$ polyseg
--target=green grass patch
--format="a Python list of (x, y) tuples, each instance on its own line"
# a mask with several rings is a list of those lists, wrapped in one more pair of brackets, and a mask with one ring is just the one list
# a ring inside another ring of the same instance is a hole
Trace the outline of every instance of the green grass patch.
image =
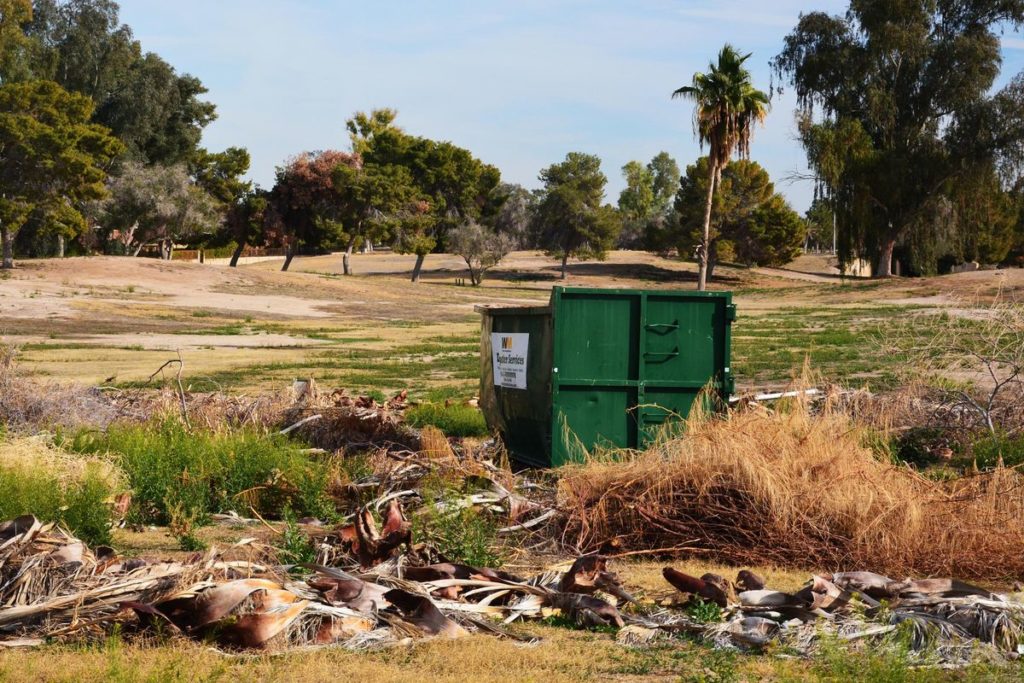
[(970, 455), (972, 462), (976, 462), (979, 469), (990, 469), (996, 467), (1000, 459), (1006, 467), (1013, 467), (1024, 463), (1024, 435), (1010, 436), (999, 434), (994, 436), (987, 435), (971, 444)]
[(482, 414), (477, 408), (461, 404), (446, 405), (437, 403), (424, 403), (406, 410), (405, 417), (407, 423), (414, 427), (420, 428), (428, 425), (436, 427), (449, 437), (483, 437), (489, 434), (486, 423)]
[(253, 508), (262, 515), (277, 519), (285, 509), (324, 519), (332, 518), (336, 513), (326, 491), (331, 474), (331, 463), (307, 455), (293, 442), (247, 430), (216, 433), (199, 430), (189, 431), (175, 419), (143, 425), (114, 425), (106, 433), (80, 432), (65, 444), (74, 452), (90, 454), (110, 454), (126, 473), (133, 492), (133, 515), (138, 522), (157, 524), (181, 523), (185, 526), (206, 524), (210, 513), (235, 510), (242, 514)]
[(110, 529), (113, 520), (111, 498), (121, 490), (119, 472), (101, 459), (84, 460), (70, 457), (56, 449), (26, 440), (0, 444), (0, 521), (31, 513), (44, 522), (58, 522), (89, 544), (106, 544), (110, 542)]

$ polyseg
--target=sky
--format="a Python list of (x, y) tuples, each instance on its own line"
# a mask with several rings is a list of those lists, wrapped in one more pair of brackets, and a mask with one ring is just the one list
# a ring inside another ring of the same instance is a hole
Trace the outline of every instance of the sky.
[[(504, 180), (536, 188), (538, 172), (574, 150), (599, 155), (608, 179), (607, 200), (614, 203), (624, 184), (620, 167), (632, 158), (646, 162), (662, 150), (670, 152), (683, 168), (701, 155), (692, 130), (692, 103), (669, 98), (675, 88), (689, 84), (694, 72), (704, 70), (726, 41), (753, 55), (748, 62), (756, 86), (767, 91), (772, 83), (769, 64), (802, 11), (844, 12), (846, 0), (588, 0), (442, 0), (428, 3), (399, 0), (120, 0), (122, 21), (132, 27), (144, 50), (156, 52), (179, 70), (200, 77), (217, 107), (218, 119), (204, 131), (203, 145), (214, 151), (231, 146), (247, 147), (252, 156), (251, 179), (266, 187), (273, 185), (274, 168), (299, 151), (349, 147), (344, 122), (355, 112), (388, 106), (399, 111), (397, 123), (410, 133), (453, 142), (500, 169)], [(751, 157), (766, 167), (778, 188), (801, 213), (809, 205), (814, 190), (810, 182), (792, 177), (806, 174), (805, 154), (795, 138), (794, 96), (786, 92), (775, 96), (765, 126), (755, 133)], [(1001, 83), (1024, 68), (1024, 39), (1015, 34), (1003, 37), (1004, 66)]]

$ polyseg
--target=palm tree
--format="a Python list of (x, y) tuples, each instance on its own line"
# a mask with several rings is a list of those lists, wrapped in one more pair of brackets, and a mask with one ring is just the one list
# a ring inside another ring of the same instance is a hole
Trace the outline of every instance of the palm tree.
[(694, 128), (702, 150), (706, 143), (709, 153), (709, 179), (702, 242), (698, 248), (699, 268), (698, 291), (706, 290), (709, 257), (711, 212), (715, 188), (721, 177), (721, 173), (735, 151), (741, 158), (748, 158), (754, 124), (763, 123), (770, 106), (768, 95), (753, 86), (750, 73), (743, 65), (751, 54), (741, 55), (732, 45), (726, 44), (719, 53), (717, 63), (709, 63), (709, 73), (694, 73), (692, 85), (681, 87), (673, 92), (672, 97), (688, 99), (695, 103)]

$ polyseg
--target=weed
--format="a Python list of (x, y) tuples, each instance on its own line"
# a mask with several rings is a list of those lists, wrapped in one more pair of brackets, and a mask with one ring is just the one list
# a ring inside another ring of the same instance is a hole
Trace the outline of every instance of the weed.
[(1006, 435), (986, 436), (970, 445), (972, 460), (981, 469), (990, 469), (996, 467), (1001, 458), (1005, 467), (1013, 467), (1024, 463), (1024, 435), (1010, 436)]
[(266, 436), (249, 429), (217, 433), (202, 431), (189, 432), (180, 422), (171, 419), (158, 423), (111, 426), (106, 433), (80, 432), (69, 441), (68, 448), (81, 453), (110, 453), (126, 473), (134, 493), (133, 510), (138, 522), (167, 524), (176, 509), (179, 515), (194, 515), (195, 524), (205, 524), (210, 513), (251, 507), (266, 516), (277, 517), (284, 508), (290, 507), (300, 513), (330, 519), (336, 514), (326, 491), (331, 475), (331, 463), (314, 459), (283, 438)]
[(46, 521), (58, 521), (83, 540), (92, 544), (110, 543), (110, 530), (113, 519), (111, 507), (108, 502), (119, 490), (118, 482), (120, 475), (102, 460), (75, 460), (55, 449), (27, 440), (0, 444), (0, 521), (24, 514), (33, 514)]
[(695, 596), (685, 607), (685, 611), (692, 620), (702, 624), (718, 622), (722, 621), (722, 608), (717, 604)]
[(168, 514), (168, 531), (178, 542), (182, 550), (189, 551), (199, 551), (206, 549), (206, 544), (196, 536), (197, 523), (200, 519), (201, 512), (194, 508), (186, 508), (181, 501), (175, 501), (169, 505)]
[(202, 318), (213, 317), (214, 313), (211, 311), (199, 309), (192, 311), (191, 316), (197, 318)]
[(582, 627), (574, 620), (562, 613), (558, 613), (542, 618), (539, 623), (551, 627), (577, 630), (583, 628), (586, 630), (597, 633), (615, 634), (618, 629), (610, 625), (593, 625)]
[[(315, 545), (307, 534), (302, 531), (296, 521), (294, 513), (290, 509), (284, 511), (283, 518), (285, 524), (278, 542), (274, 544), (282, 562), (293, 565), (316, 563), (317, 555)], [(307, 572), (300, 568), (292, 568), (291, 573), (301, 574)]]
[(462, 563), (478, 567), (495, 567), (501, 565), (502, 557), (495, 549), (497, 526), (491, 518), (471, 507), (438, 511), (436, 506), (427, 505), (427, 511), (414, 519), (413, 528), (413, 538), (417, 540), (431, 542), (448, 561)]
[(406, 422), (415, 427), (423, 427), (429, 425), (436, 427), (449, 437), (480, 437), (485, 436), (489, 433), (482, 413), (474, 407), (461, 404), (454, 404), (448, 405), (429, 403), (424, 403), (409, 409), (405, 414)]

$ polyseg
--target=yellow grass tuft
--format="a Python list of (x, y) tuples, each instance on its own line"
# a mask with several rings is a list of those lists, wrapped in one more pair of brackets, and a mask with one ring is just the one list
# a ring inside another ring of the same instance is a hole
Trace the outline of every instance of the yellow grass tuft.
[(127, 491), (127, 477), (119, 467), (108, 459), (103, 457), (69, 453), (53, 446), (47, 437), (26, 437), (0, 441), (0, 476), (25, 475), (36, 473), (44, 475), (64, 489), (79, 486), (87, 478), (97, 478), (113, 491)]

